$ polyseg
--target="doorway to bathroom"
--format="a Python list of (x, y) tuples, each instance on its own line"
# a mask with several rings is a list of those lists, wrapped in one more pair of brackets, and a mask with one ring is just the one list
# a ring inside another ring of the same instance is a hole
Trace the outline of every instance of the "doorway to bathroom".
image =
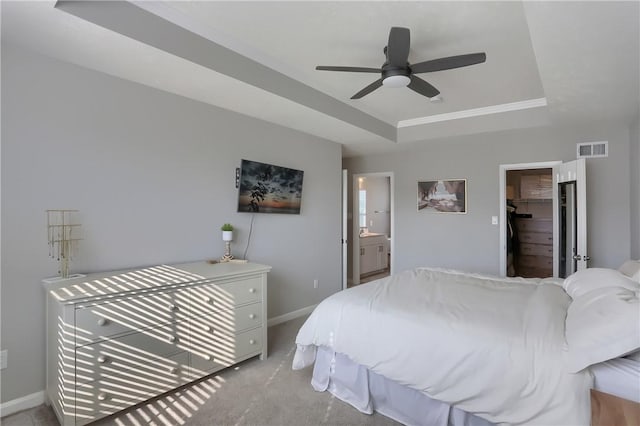
[(393, 215), (393, 173), (388, 172), (374, 173), (357, 174), (353, 176), (353, 190), (352, 239), (353, 243), (352, 256), (352, 279), (348, 286), (352, 286), (382, 278), (391, 274), (393, 270), (393, 238), (394, 234)]

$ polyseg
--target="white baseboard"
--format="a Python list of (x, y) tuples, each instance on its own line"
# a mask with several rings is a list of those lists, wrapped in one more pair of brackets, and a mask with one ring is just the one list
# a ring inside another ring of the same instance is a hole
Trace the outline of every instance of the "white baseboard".
[(40, 405), (45, 402), (45, 391), (40, 391), (35, 393), (11, 400), (4, 403), (0, 404), (0, 417), (4, 417), (18, 412), (24, 410), (32, 408)]
[(268, 319), (267, 326), (269, 327), (289, 321), (299, 317), (304, 316), (310, 314), (314, 310), (317, 305), (314, 305), (303, 308), (275, 317)]

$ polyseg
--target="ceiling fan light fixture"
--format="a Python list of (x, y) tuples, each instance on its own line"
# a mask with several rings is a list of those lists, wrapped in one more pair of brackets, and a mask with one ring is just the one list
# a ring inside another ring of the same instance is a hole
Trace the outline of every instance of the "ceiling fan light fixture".
[(385, 61), (380, 68), (344, 66), (316, 66), (316, 70), (329, 71), (370, 73), (381, 73), (380, 78), (371, 83), (352, 96), (350, 99), (360, 99), (383, 86), (396, 88), (405, 87), (425, 97), (429, 98), (431, 102), (441, 102), (443, 98), (438, 98), (440, 91), (428, 82), (415, 75), (417, 74), (435, 72), (478, 64), (486, 62), (486, 53), (482, 52), (452, 56), (428, 60), (411, 64), (408, 60), (410, 49), (410, 32), (408, 28), (398, 27), (392, 27), (389, 33), (388, 44), (384, 47)]
[(410, 78), (405, 75), (393, 75), (387, 77), (383, 79), (382, 84), (386, 87), (390, 87), (394, 88), (405, 87), (410, 83)]

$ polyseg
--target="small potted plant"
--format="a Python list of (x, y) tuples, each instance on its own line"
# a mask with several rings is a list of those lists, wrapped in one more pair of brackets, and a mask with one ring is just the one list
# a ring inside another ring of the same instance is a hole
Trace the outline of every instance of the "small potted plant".
[(233, 239), (233, 227), (230, 223), (226, 223), (221, 227), (222, 233), (222, 237), (223, 241), (232, 241)]

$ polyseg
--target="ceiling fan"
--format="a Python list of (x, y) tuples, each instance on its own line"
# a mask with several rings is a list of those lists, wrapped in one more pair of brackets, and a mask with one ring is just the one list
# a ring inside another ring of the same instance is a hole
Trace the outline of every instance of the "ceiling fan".
[(408, 28), (392, 27), (389, 34), (388, 44), (383, 49), (386, 59), (381, 68), (354, 67), (344, 66), (317, 66), (315, 70), (350, 72), (381, 73), (381, 78), (372, 83), (351, 97), (351, 99), (359, 99), (372, 92), (383, 85), (387, 87), (407, 87), (416, 92), (429, 98), (435, 97), (440, 93), (438, 89), (413, 74), (432, 72), (468, 66), (485, 62), (486, 58), (486, 53), (475, 53), (442, 58), (412, 64), (408, 64), (408, 58), (410, 46), (410, 32)]

